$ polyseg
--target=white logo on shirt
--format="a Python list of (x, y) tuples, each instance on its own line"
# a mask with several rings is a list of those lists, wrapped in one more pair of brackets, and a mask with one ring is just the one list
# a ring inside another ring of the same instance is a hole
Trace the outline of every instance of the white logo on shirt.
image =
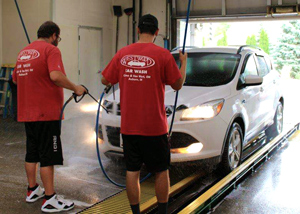
[(27, 50), (25, 50), (21, 51), (19, 55), (18, 56), (18, 60), (16, 61), (21, 62), (26, 62), (37, 58), (41, 55), (40, 54), (37, 50), (31, 49)]
[(146, 56), (134, 55), (126, 55), (121, 59), (120, 63), (124, 66), (132, 68), (142, 68), (142, 69), (151, 67), (155, 65), (155, 61), (151, 58)]

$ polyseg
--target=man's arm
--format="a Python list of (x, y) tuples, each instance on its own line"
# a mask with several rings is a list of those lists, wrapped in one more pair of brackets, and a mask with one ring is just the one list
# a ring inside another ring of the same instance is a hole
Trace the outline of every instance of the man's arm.
[(56, 86), (62, 87), (73, 91), (79, 96), (81, 96), (86, 90), (85, 88), (79, 85), (76, 85), (69, 80), (61, 71), (52, 71), (50, 74), (50, 78)]
[(179, 50), (179, 58), (181, 65), (179, 70), (181, 74), (182, 77), (176, 81), (176, 82), (171, 85), (171, 87), (175, 90), (180, 90), (182, 87), (185, 81), (186, 75), (187, 58), (187, 53), (182, 54), (181, 50), (180, 52)]
[(106, 85), (110, 85), (110, 82), (107, 81), (103, 75), (101, 80), (102, 84), (108, 86)]

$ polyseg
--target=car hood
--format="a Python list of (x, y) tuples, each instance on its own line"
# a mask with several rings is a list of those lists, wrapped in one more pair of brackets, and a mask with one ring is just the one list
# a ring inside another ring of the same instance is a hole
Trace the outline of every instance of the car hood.
[[(225, 98), (229, 96), (230, 96), (231, 92), (230, 91), (230, 87), (227, 85), (222, 85), (224, 86), (208, 87), (184, 86), (179, 92), (177, 106), (184, 105), (188, 107), (205, 103), (213, 100)], [(166, 87), (165, 100), (165, 104), (168, 105), (174, 105), (175, 96), (176, 92), (170, 87), (168, 86)]]
[[(182, 87), (182, 88), (179, 92), (177, 106), (184, 105), (188, 107), (205, 103), (213, 100), (220, 99), (228, 97), (231, 93), (230, 88), (228, 85), (221, 85), (223, 86), (209, 87), (187, 86)], [(166, 86), (165, 93), (165, 105), (174, 105), (174, 102), (176, 93), (170, 86)], [(120, 98), (119, 97), (119, 90), (116, 90), (115, 95), (115, 102), (119, 102)], [(107, 97), (107, 100), (112, 101), (114, 100), (112, 94)]]

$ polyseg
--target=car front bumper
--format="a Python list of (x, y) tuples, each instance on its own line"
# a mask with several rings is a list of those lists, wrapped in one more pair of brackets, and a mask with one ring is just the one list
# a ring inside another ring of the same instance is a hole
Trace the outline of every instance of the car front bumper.
[[(194, 153), (193, 149), (188, 150), (188, 152), (184, 151), (171, 151), (171, 163), (179, 162), (183, 162), (200, 160), (220, 156), (221, 154), (225, 136), (227, 130), (228, 124), (223, 121), (221, 117), (217, 116), (214, 118), (209, 120), (199, 121), (180, 121), (180, 118), (176, 118), (173, 126), (171, 142), (171, 148), (175, 146), (178, 148), (186, 147), (193, 143), (201, 143), (202, 147), (201, 151)], [(103, 141), (100, 145), (100, 151), (109, 156), (116, 156), (121, 157), (123, 153), (123, 148), (121, 147), (120, 122), (120, 116), (109, 114), (104, 113), (101, 118), (101, 123), (100, 125), (103, 138)], [(168, 119), (171, 120), (170, 116)], [(182, 137), (186, 136), (187, 138)], [(172, 143), (176, 141), (176, 143)]]

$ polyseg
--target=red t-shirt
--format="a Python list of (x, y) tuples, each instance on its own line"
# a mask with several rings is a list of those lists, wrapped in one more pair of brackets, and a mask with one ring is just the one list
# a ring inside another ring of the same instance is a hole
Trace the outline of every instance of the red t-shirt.
[(13, 74), (13, 80), (17, 83), (18, 105), (18, 122), (48, 121), (59, 120), (63, 104), (63, 88), (57, 86), (50, 80), (50, 73), (53, 71), (60, 71), (65, 75), (64, 67), (62, 61), (60, 49), (44, 41), (35, 41), (26, 47), (19, 53), (16, 65)]
[(165, 85), (171, 85), (182, 76), (173, 57), (168, 50), (162, 48), (152, 43), (135, 43), (124, 48), (119, 51), (102, 73), (106, 80), (113, 84), (119, 83), (120, 88), (121, 110), (121, 134), (134, 135), (154, 136), (166, 134), (168, 132), (167, 125), (167, 120), (164, 103), (165, 91)]

